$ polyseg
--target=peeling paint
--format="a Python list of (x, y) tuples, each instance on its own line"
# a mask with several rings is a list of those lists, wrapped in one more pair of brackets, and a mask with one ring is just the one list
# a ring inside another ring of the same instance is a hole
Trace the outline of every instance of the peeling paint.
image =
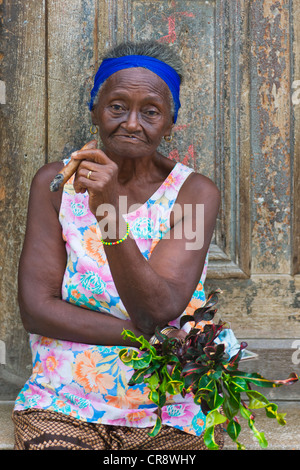
[(290, 204), (290, 184), (291, 173), (290, 150), (290, 88), (291, 84), (289, 63), (290, 43), (289, 29), (290, 25), (289, 10), (289, 2), (282, 0), (276, 2), (269, 0), (254, 0), (251, 4), (251, 19), (253, 66), (257, 71), (256, 75), (252, 69), (252, 80), (251, 109), (253, 126), (252, 131), (251, 142), (254, 155), (252, 176), (253, 180), (254, 200), (264, 199), (263, 204), (253, 205), (253, 227), (252, 234), (254, 255), (252, 265), (253, 272), (288, 272), (290, 252), (290, 215), (285, 211)]
[(6, 85), (4, 81), (0, 80), (0, 104), (6, 104)]
[(295, 106), (299, 104), (300, 104), (300, 80), (295, 80), (292, 84), (292, 89), (297, 89), (293, 92), (292, 97), (292, 104)]

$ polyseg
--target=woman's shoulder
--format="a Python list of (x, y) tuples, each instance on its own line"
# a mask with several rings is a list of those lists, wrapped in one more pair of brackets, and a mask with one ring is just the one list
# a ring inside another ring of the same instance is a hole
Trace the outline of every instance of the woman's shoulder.
[(31, 185), (30, 192), (31, 198), (36, 198), (40, 199), (41, 203), (47, 199), (47, 200), (51, 201), (57, 212), (60, 206), (62, 192), (60, 188), (60, 190), (54, 193), (50, 191), (50, 184), (53, 179), (57, 174), (63, 168), (64, 164), (61, 160), (56, 162), (51, 162), (44, 165), (37, 170), (33, 178)]
[(45, 185), (48, 180), (49, 184), (59, 171), (63, 168), (64, 164), (63, 161), (55, 161), (57, 162), (52, 162), (45, 164), (37, 170), (33, 179), (33, 182), (40, 183), (45, 183)]
[(189, 176), (183, 185), (179, 195), (182, 202), (186, 202), (207, 203), (215, 204), (219, 205), (220, 201), (220, 191), (215, 183), (208, 177), (200, 173), (192, 171)]

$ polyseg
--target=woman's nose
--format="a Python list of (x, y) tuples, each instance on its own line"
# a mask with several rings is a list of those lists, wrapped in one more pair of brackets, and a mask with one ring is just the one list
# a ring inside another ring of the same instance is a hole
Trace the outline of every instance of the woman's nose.
[(137, 130), (140, 126), (138, 113), (137, 112), (133, 110), (128, 112), (126, 122), (124, 122), (123, 126), (131, 133)]

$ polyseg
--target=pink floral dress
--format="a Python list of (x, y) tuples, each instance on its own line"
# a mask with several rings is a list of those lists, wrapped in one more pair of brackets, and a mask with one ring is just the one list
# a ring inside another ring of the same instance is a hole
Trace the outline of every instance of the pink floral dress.
[[(119, 358), (120, 347), (82, 344), (43, 337), (35, 334), (30, 334), (30, 344), (32, 352), (33, 366), (32, 374), (16, 399), (15, 410), (35, 408), (59, 412), (88, 422), (135, 427), (152, 427), (156, 420), (156, 407), (148, 398), (149, 390), (145, 384), (131, 386), (127, 384), (134, 371), (122, 363)], [(67, 302), (100, 312), (107, 312), (119, 318), (128, 319), (128, 315), (114, 284), (101, 240), (101, 235), (98, 223), (88, 207), (88, 194), (76, 194), (71, 179), (64, 187), (59, 218), (67, 252), (67, 263), (62, 286), (62, 298)], [(148, 260), (156, 244), (170, 230), (169, 218), (180, 188), (192, 172), (187, 166), (177, 163), (164, 182), (146, 203), (124, 216), (130, 225), (130, 231), (144, 257)], [(170, 396), (162, 410), (162, 423), (199, 436), (205, 428), (205, 417), (200, 407), (193, 402), (193, 397), (188, 395), (183, 399), (181, 395)], [(206, 301), (203, 286), (206, 275), (207, 261), (198, 285), (184, 313), (191, 313)], [(172, 323), (179, 327), (179, 318)]]

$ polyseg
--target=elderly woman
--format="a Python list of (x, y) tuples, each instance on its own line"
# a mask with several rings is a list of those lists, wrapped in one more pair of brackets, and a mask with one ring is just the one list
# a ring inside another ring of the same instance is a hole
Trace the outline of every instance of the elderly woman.
[[(179, 329), (179, 318), (184, 313), (190, 313), (204, 302), (203, 284), (205, 277), (207, 253), (214, 228), (219, 206), (219, 191), (211, 180), (180, 163), (175, 163), (159, 153), (157, 149), (162, 139), (170, 140), (180, 105), (179, 90), (182, 74), (179, 59), (168, 46), (153, 41), (121, 44), (106, 55), (96, 75), (90, 106), (93, 125), (98, 129), (103, 149), (96, 148), (95, 142), (71, 155), (71, 159), (79, 164), (75, 175), (57, 192), (49, 192), (49, 184), (69, 161), (50, 163), (37, 172), (31, 187), (26, 235), (19, 268), (19, 304), (24, 327), (29, 332), (34, 371), (17, 398), (13, 415), (16, 439), (15, 449), (204, 449), (202, 436), (206, 419), (200, 407), (193, 402), (193, 397), (170, 396), (162, 411), (162, 430), (155, 438), (148, 434), (156, 420), (156, 407), (148, 398), (149, 389), (143, 384), (129, 387), (128, 382), (134, 371), (120, 361), (118, 354), (121, 346), (135, 346), (120, 335), (125, 328), (150, 339), (158, 325), (168, 335), (179, 336), (186, 333)], [(196, 239), (200, 228), (204, 237), (200, 244)], [(177, 228), (184, 225), (190, 230), (181, 230), (179, 237)], [(199, 207), (204, 208), (199, 226)], [(221, 444), (221, 433), (215, 439)]]

